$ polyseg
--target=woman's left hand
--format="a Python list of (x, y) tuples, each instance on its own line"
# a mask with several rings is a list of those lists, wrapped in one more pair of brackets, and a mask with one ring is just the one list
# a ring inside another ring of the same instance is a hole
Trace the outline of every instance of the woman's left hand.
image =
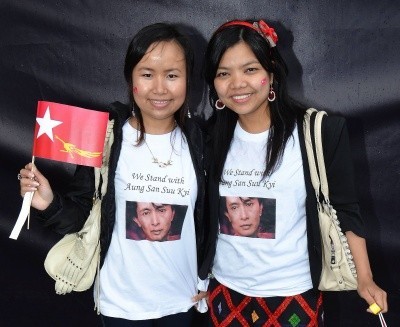
[[(372, 278), (358, 278), (358, 286), (357, 290), (359, 295), (367, 302), (369, 306), (374, 303), (375, 303), (381, 308), (381, 312), (384, 313), (388, 311), (387, 293), (382, 289), (374, 282)], [(372, 313), (371, 309), (367, 309), (368, 312)]]

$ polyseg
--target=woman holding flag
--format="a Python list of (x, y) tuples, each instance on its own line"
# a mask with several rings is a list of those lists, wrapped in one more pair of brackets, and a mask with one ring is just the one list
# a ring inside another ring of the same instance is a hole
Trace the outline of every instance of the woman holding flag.
[[(194, 305), (200, 311), (206, 311), (204, 281), (207, 276), (200, 274), (203, 255), (204, 225), (202, 220), (205, 177), (203, 163), (203, 133), (188, 109), (188, 94), (193, 57), (192, 51), (188, 41), (175, 25), (159, 23), (145, 27), (136, 34), (129, 45), (125, 60), (124, 74), (128, 84), (132, 110), (118, 102), (110, 106), (110, 115), (114, 122), (114, 141), (109, 162), (108, 187), (102, 203), (101, 232), (101, 256), (97, 300), (104, 326), (190, 326)], [(79, 165), (66, 194), (54, 193), (49, 182), (36, 167), (29, 163), (20, 172), (21, 195), (34, 191), (32, 205), (46, 226), (62, 234), (74, 233), (81, 229), (91, 209), (94, 190), (94, 177), (93, 168)], [(165, 209), (171, 205), (179, 206), (181, 213), (172, 215), (168, 226), (179, 226), (179, 237), (156, 237), (169, 234), (156, 218), (166, 214)], [(139, 215), (155, 238), (128, 238), (128, 227), (138, 222), (133, 219)], [(140, 208), (135, 203), (152, 203), (136, 213), (129, 208)]]

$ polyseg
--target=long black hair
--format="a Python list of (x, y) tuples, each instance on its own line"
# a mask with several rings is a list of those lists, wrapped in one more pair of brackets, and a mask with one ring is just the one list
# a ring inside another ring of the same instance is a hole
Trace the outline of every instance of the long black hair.
[(136, 118), (138, 122), (139, 134), (138, 145), (142, 143), (144, 139), (145, 128), (143, 122), (143, 118), (140, 109), (134, 100), (133, 93), (132, 71), (148, 51), (151, 45), (166, 41), (174, 41), (181, 47), (184, 53), (186, 65), (186, 95), (184, 103), (179, 110), (174, 113), (175, 120), (178, 126), (182, 128), (189, 109), (188, 105), (189, 103), (190, 83), (194, 57), (192, 48), (188, 38), (180, 31), (180, 27), (177, 25), (166, 23), (156, 23), (142, 28), (132, 39), (128, 47), (125, 59), (124, 73), (125, 79), (128, 84), (128, 89), (130, 101)]
[[(276, 94), (276, 100), (269, 103), (271, 124), (266, 149), (266, 163), (263, 178), (271, 175), (280, 165), (286, 144), (293, 132), (298, 112), (305, 112), (305, 108), (290, 98), (287, 92), (287, 66), (276, 47), (271, 47), (270, 43), (253, 28), (246, 26), (234, 24), (230, 25), (231, 21), (221, 26), (213, 35), (208, 44), (205, 59), (205, 78), (209, 88), (209, 98), (211, 106), (214, 107), (218, 97), (214, 84), (216, 74), (220, 61), (226, 50), (240, 42), (246, 43), (250, 48), (264, 69), (268, 72), (273, 74), (273, 88)], [(223, 178), (222, 173), (238, 118), (238, 114), (227, 108), (223, 110), (214, 110), (210, 120), (213, 126), (211, 133), (213, 141), (212, 155), (214, 162), (214, 177), (218, 182)], [(241, 21), (243, 22), (254, 23), (251, 21)]]

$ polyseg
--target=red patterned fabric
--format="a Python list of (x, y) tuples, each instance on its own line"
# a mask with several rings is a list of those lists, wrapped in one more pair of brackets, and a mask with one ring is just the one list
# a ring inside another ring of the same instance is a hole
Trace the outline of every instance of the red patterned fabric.
[(319, 291), (310, 290), (302, 294), (288, 297), (274, 297), (262, 298), (245, 296), (230, 289), (214, 280), (210, 285), (210, 313), (213, 326), (222, 327), (260, 326), (267, 327), (278, 327), (282, 326), (295, 327), (301, 327), (305, 326), (309, 327), (322, 326), (322, 295)]

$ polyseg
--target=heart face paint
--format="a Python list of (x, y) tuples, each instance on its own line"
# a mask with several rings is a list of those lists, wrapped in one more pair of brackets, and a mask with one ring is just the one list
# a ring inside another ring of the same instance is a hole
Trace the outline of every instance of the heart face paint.
[(138, 90), (139, 89), (135, 86), (134, 88), (133, 86), (133, 93), (136, 94), (137, 94)]
[(261, 85), (265, 85), (267, 81), (267, 79), (265, 78), (261, 80)]

